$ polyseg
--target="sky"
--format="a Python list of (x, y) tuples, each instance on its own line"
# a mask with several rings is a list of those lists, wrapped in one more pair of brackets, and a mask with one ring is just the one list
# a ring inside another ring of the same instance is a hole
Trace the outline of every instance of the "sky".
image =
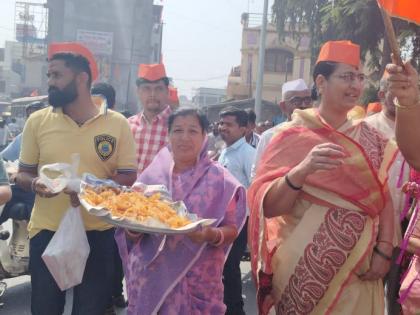
[[(155, 3), (164, 5), (163, 59), (169, 76), (173, 77), (175, 85), (178, 89), (180, 95), (186, 95), (190, 97), (194, 94), (194, 90), (201, 87), (225, 88), (231, 68), (240, 64), (241, 34), (242, 30), (241, 19), (241, 14), (245, 12), (262, 13), (263, 9), (263, 0), (155, 0)], [(14, 40), (14, 15), (15, 0), (0, 0), (0, 46), (4, 47), (4, 40)], [(33, 2), (42, 2), (42, 0), (33, 0)]]
[[(174, 77), (174, 84), (179, 88), (179, 94), (192, 95), (195, 88), (204, 87), (225, 88), (227, 84), (227, 78), (232, 67), (239, 65), (241, 60), (241, 37), (242, 33), (241, 14), (248, 11), (248, 0), (163, 0), (164, 12), (163, 55), (163, 59), (167, 69), (168, 75)], [(259, 13), (263, 12), (263, 0), (249, 0), (249, 11)]]

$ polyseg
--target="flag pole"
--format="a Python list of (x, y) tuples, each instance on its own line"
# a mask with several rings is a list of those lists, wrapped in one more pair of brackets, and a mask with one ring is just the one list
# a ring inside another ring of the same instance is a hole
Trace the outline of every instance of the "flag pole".
[(394, 29), (391, 18), (387, 12), (381, 7), (380, 8), (385, 28), (385, 34), (388, 40), (392, 54), (392, 58), (394, 63), (402, 66), (403, 64), (400, 54), (399, 44), (398, 43)]

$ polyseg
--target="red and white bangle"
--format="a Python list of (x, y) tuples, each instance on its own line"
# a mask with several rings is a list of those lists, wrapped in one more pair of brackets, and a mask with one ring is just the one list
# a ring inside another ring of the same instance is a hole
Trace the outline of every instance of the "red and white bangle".
[(223, 231), (219, 228), (216, 228), (218, 235), (216, 236), (215, 241), (212, 242), (211, 245), (217, 247), (221, 246), (224, 242), (225, 239)]

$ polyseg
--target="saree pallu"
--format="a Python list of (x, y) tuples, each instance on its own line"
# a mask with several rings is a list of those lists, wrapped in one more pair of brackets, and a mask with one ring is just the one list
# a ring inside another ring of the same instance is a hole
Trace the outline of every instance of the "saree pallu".
[[(251, 262), (254, 279), (257, 283), (259, 312), (265, 315), (274, 304), (278, 314), (383, 314), (384, 305), (382, 281), (362, 281), (357, 277), (369, 269), (371, 255), (378, 231), (379, 214), (386, 204), (387, 173), (397, 151), (395, 144), (385, 138), (378, 132), (363, 122), (348, 121), (337, 131), (325, 123), (314, 108), (303, 111), (295, 111), (292, 121), (279, 128), (263, 156), (254, 182), (247, 193), (251, 211), (249, 227), (249, 245), (251, 249)], [(266, 194), (273, 184), (304, 159), (314, 146), (324, 143), (334, 143), (343, 147), (345, 155), (342, 166), (332, 171), (320, 171), (308, 176), (293, 208), (288, 214), (270, 219), (264, 218), (262, 205)]]

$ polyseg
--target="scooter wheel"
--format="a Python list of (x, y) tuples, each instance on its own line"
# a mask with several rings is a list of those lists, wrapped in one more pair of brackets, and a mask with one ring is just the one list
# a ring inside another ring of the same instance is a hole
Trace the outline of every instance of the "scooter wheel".
[(10, 232), (8, 231), (1, 231), (0, 234), (0, 240), (6, 241), (5, 240), (9, 239), (10, 235)]

